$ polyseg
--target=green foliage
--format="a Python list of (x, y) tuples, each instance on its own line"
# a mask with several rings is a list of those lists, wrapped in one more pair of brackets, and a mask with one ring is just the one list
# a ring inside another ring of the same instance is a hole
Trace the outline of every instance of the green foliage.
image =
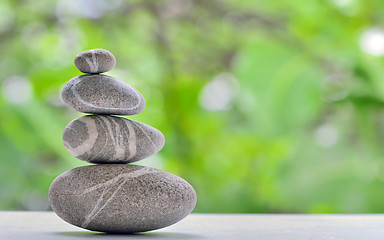
[[(365, 44), (384, 46), (383, 39), (371, 44), (364, 36), (371, 30), (384, 37), (380, 24), (383, 17), (384, 2), (353, 0), (278, 1), (190, 0), (81, 1), (69, 0), (20, 1), (2, 0), (0, 4), (0, 130), (0, 209), (48, 209), (47, 193), (50, 182), (59, 174), (68, 169), (85, 164), (71, 156), (63, 147), (61, 133), (68, 122), (82, 115), (67, 108), (60, 100), (60, 90), (68, 80), (80, 74), (73, 64), (74, 56), (81, 51), (94, 48), (106, 48), (117, 58), (117, 67), (107, 74), (128, 82), (142, 92), (147, 102), (146, 111), (130, 118), (153, 126), (164, 132), (166, 144), (163, 150), (155, 156), (137, 163), (157, 167), (185, 178), (194, 186), (198, 194), (198, 202), (195, 212), (266, 212), (337, 213), (384, 212), (383, 150), (384, 132), (384, 110), (383, 53), (370, 53)], [(227, 91), (234, 95), (227, 106), (217, 110), (208, 108), (204, 93), (208, 88), (212, 93), (207, 97), (217, 103), (222, 101), (220, 93)], [(230, 89), (217, 88), (216, 96), (208, 86), (215, 86), (215, 80), (233, 83)], [(25, 100), (18, 103), (14, 96)]]

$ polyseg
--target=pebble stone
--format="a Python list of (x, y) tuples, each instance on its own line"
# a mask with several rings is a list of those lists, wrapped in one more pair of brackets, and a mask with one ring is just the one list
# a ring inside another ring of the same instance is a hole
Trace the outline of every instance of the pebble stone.
[(148, 157), (160, 151), (164, 145), (165, 141), (164, 135), (158, 130), (145, 124), (124, 118), (102, 115), (88, 115), (74, 120), (65, 127), (63, 134), (63, 142), (66, 149), (75, 157), (81, 160), (92, 163), (128, 163), (140, 160)]
[(129, 233), (149, 231), (172, 225), (187, 216), (194, 208), (197, 200), (195, 190), (187, 181), (177, 176), (157, 169), (129, 164), (100, 164), (80, 167), (66, 171), (57, 177), (52, 183), (49, 190), (49, 198), (52, 208), (59, 217), (72, 224), (89, 230), (116, 233)]
[(84, 51), (76, 55), (76, 56), (74, 61), (75, 65), (81, 72), (95, 74), (107, 72), (113, 69), (116, 63), (116, 60), (112, 53), (106, 50), (102, 49), (93, 49), (91, 50)]
[(133, 87), (128, 84), (110, 76), (102, 75), (83, 75), (72, 78), (64, 87), (62, 91), (62, 99), (72, 109), (79, 112), (97, 114), (122, 115), (133, 115), (138, 114), (144, 110), (145, 106), (145, 101), (142, 95)]

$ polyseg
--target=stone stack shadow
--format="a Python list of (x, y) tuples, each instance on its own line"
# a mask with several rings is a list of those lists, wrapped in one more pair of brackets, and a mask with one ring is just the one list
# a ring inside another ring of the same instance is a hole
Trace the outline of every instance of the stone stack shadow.
[(115, 78), (100, 74), (112, 70), (116, 63), (115, 57), (109, 51), (102, 49), (94, 49), (79, 53), (75, 59), (75, 65), (82, 72), (87, 74), (72, 78), (64, 87), (62, 91), (62, 97), (65, 103), (75, 111), (92, 114), (71, 121), (65, 128), (63, 134), (63, 144), (70, 154), (83, 161), (96, 164), (81, 167), (69, 170), (58, 176), (52, 183), (49, 190), (49, 198), (52, 208), (60, 218), (76, 226), (95, 231), (119, 233), (130, 233), (154, 230), (174, 224), (188, 215), (194, 208), (196, 204), (196, 192), (188, 182), (178, 176), (153, 168), (128, 164), (152, 156), (163, 148), (165, 141), (163, 134), (158, 130), (145, 124), (125, 118), (111, 115), (133, 115), (141, 113), (145, 107), (145, 101), (141, 93), (131, 86)]

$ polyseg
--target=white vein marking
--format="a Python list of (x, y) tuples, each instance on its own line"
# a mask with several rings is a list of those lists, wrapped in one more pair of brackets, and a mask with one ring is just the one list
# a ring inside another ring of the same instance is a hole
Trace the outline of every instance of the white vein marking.
[(120, 178), (127, 178), (127, 179), (141, 176), (142, 175), (154, 172), (157, 170), (145, 167), (138, 170), (127, 173), (124, 173), (120, 174), (113, 178), (103, 183), (98, 184), (88, 188), (79, 192), (75, 192), (74, 194), (85, 194), (93, 191), (99, 188), (104, 187), (107, 185), (116, 183)]
[(98, 71), (99, 66), (96, 59), (95, 51), (93, 50), (91, 50), (92, 58), (93, 65), (93, 69), (91, 69), (91, 72), (97, 73)]
[[(117, 122), (115, 118), (110, 118), (112, 117), (108, 118), (112, 121), (115, 127), (115, 131), (114, 135), (115, 137), (114, 141), (115, 145), (115, 153), (114, 158), (118, 160), (124, 160), (125, 158), (125, 154), (126, 150), (125, 149), (124, 140), (122, 135), (120, 132), (120, 126), (118, 122)], [(111, 133), (111, 137), (113, 135), (112, 131)]]
[[(121, 144), (120, 143), (124, 142), (119, 140), (122, 137), (120, 133), (119, 135), (119, 125), (114, 119), (109, 117), (110, 118), (104, 117), (106, 118), (100, 117), (99, 117), (106, 125), (108, 130), (106, 131), (108, 132), (113, 144), (115, 148), (115, 153), (113, 157), (113, 159), (118, 160), (124, 160), (125, 154), (125, 145)], [(107, 120), (110, 119), (115, 127), (115, 133), (112, 128), (113, 128), (112, 124)]]
[(133, 121), (131, 122), (134, 123), (144, 134), (152, 144), (154, 150), (152, 151), (155, 152), (156, 152), (156, 146), (152, 140), (142, 128), (140, 125)]
[(84, 56), (81, 57), (84, 58), (87, 63), (88, 64), (90, 68), (89, 72), (93, 72), (93, 64), (89, 58)]
[[(92, 159), (96, 159), (96, 157), (100, 155), (100, 154), (104, 152), (104, 150), (108, 143), (108, 139), (107, 135), (108, 131), (107, 130), (104, 126), (104, 125), (100, 123), (99, 125), (104, 129), (105, 140), (104, 145), (100, 150), (100, 151), (94, 154), (92, 158)], [(102, 131), (97, 131), (100, 132)]]
[(129, 135), (128, 139), (128, 143), (129, 153), (128, 160), (132, 159), (135, 156), (137, 152), (136, 137), (136, 133), (134, 128), (131, 123), (131, 121), (124, 119), (124, 121), (128, 129), (128, 135)]
[[(138, 101), (136, 105), (132, 107), (127, 108), (121, 107), (106, 107), (102, 106), (102, 107), (94, 105), (90, 103), (83, 100), (75, 89), (77, 84), (80, 82), (80, 77), (76, 77), (73, 82), (72, 87), (70, 88), (73, 94), (78, 101), (85, 105), (96, 109), (109, 110), (116, 110), (114, 109), (123, 110), (132, 110), (136, 108), (141, 104), (142, 98), (137, 90), (135, 89), (131, 86), (117, 79), (110, 77), (108, 77), (113, 79), (111, 80), (115, 80), (119, 81), (127, 87), (136, 94)], [(109, 76), (102, 75), (102, 76), (107, 77)]]
[[(87, 189), (82, 191), (82, 194), (85, 194), (95, 190), (102, 187), (106, 187), (105, 188), (99, 198), (94, 207), (89, 214), (85, 217), (85, 221), (82, 223), (82, 227), (86, 228), (96, 215), (98, 215), (107, 205), (121, 188), (128, 180), (128, 179), (137, 177), (154, 172), (156, 172), (156, 170), (155, 169), (147, 168), (141, 168), (141, 169), (128, 173), (126, 173), (120, 174), (104, 183), (93, 186)], [(115, 183), (116, 183), (123, 178), (122, 184), (121, 182), (116, 189), (112, 194), (105, 202), (100, 208), (101, 203), (103, 200), (105, 195), (113, 188)]]
[[(84, 118), (82, 119), (78, 119), (78, 121), (85, 123), (88, 134), (88, 138), (84, 141), (78, 146), (74, 148), (70, 147), (70, 144), (68, 150), (76, 157), (78, 157), (82, 155), (92, 149), (97, 139), (98, 135), (97, 127), (95, 122), (94, 120), (90, 118), (86, 118), (84, 122)], [(68, 142), (64, 142), (67, 143), (68, 145)]]
[[(69, 142), (63, 139), (63, 142), (66, 148), (72, 149), (72, 148)], [(78, 137), (76, 138), (80, 138), (82, 136), (80, 134), (76, 129), (72, 128), (70, 129), (75, 132)]]
[(90, 213), (85, 217), (85, 221), (82, 224), (83, 227), (86, 227), (94, 216), (95, 216), (95, 212), (96, 212), (99, 206), (105, 195), (113, 186), (113, 185), (110, 186), (105, 188), (101, 194), (94, 207)]
[(86, 228), (88, 225), (93, 219), (95, 217), (102, 211), (116, 194), (120, 189), (127, 181), (127, 179), (124, 179), (118, 186), (114, 192), (112, 194), (105, 202), (100, 208), (99, 206), (107, 192), (115, 186), (110, 186), (110, 187), (105, 189), (98, 200), (98, 201), (95, 206), (91, 212), (85, 219), (85, 220), (82, 225), (83, 228)]
[(94, 50), (90, 50), (92, 56), (92, 60), (91, 62), (90, 58), (85, 55), (86, 56), (81, 56), (87, 63), (88, 64), (90, 69), (89, 72), (92, 73), (97, 73), (98, 69), (98, 64), (96, 60), (96, 56), (94, 52)]

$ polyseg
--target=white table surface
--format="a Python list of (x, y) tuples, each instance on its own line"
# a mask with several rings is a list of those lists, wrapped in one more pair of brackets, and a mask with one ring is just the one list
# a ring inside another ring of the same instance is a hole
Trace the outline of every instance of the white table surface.
[(73, 226), (63, 221), (52, 212), (28, 212), (0, 211), (0, 239), (8, 240), (19, 239), (33, 240), (58, 239), (74, 240), (81, 239), (149, 239), (153, 240), (160, 239), (215, 239), (219, 240), (233, 239), (268, 240), (272, 239), (291, 240), (333, 240), (344, 239), (353, 240), (384, 239), (384, 215), (302, 215), (260, 214), (192, 214), (178, 223), (166, 228), (150, 232), (133, 235), (121, 235), (92, 232)]

